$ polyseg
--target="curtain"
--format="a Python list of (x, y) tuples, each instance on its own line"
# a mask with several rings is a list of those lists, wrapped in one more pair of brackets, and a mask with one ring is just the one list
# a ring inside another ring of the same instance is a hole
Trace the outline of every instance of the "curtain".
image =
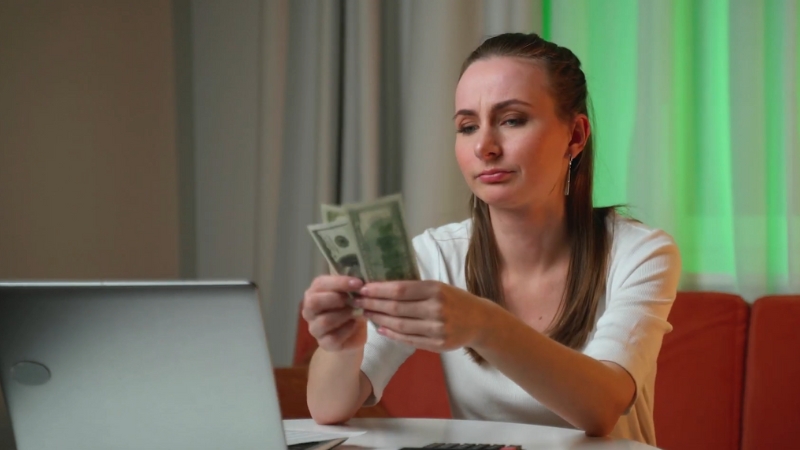
[(272, 359), (277, 366), (288, 365), (291, 361), (299, 302), (314, 273), (322, 273), (322, 267), (314, 256), (312, 245), (304, 227), (317, 219), (318, 204), (336, 202), (337, 175), (341, 119), (339, 112), (341, 73), (338, 58), (341, 48), (341, 8), (334, 2), (260, 1), (258, 89), (253, 94), (259, 98), (255, 180), (255, 209), (253, 277), (259, 288)]
[[(300, 301), (310, 281), (326, 267), (306, 231), (306, 225), (320, 221), (319, 203), (363, 201), (396, 191), (404, 195), (409, 232), (416, 234), (427, 228), (466, 218), (469, 193), (454, 159), (453, 95), (461, 62), (485, 37), (508, 31), (536, 32), (574, 51), (583, 61), (593, 102), (598, 155), (594, 196), (597, 204), (626, 204), (632, 216), (674, 235), (681, 249), (684, 267), (681, 289), (721, 290), (738, 293), (751, 300), (767, 293), (800, 292), (800, 151), (798, 141), (798, 0), (641, 0), (414, 0), (380, 1), (250, 0), (257, 15), (257, 33), (244, 35), (231, 51), (253, 39), (255, 87), (246, 92), (238, 83), (237, 95), (256, 100), (254, 155), (239, 159), (253, 172), (227, 173), (224, 164), (242, 150), (235, 146), (217, 148), (202, 136), (216, 136), (212, 129), (229, 120), (227, 108), (196, 124), (196, 144), (214, 157), (198, 155), (197, 216), (224, 221), (209, 204), (215, 201), (230, 210), (229, 202), (251, 210), (226, 219), (237, 223), (220, 230), (198, 218), (198, 275), (206, 279), (231, 274), (254, 278), (260, 287), (271, 352), (276, 366), (291, 364)], [(214, 27), (217, 16), (231, 13), (201, 0), (193, 0), (193, 11), (208, 9), (202, 17), (206, 28)], [(220, 178), (242, 184), (243, 200), (222, 198)], [(202, 72), (195, 70), (195, 95), (207, 95)], [(215, 103), (202, 100), (196, 108), (208, 116)], [(213, 38), (199, 43), (195, 37), (195, 49), (219, 45)], [(238, 242), (234, 249), (221, 245), (225, 242)], [(206, 67), (218, 63), (207, 56)]]
[[(496, 33), (512, 29), (529, 31), (535, 18), (533, 2), (516, 0), (489, 2), (461, 0), (378, 2), (369, 0), (319, 1), (264, 0), (260, 2), (258, 99), (258, 141), (255, 160), (254, 262), (251, 273), (261, 291), (264, 317), (273, 359), (278, 366), (291, 364), (300, 300), (313, 277), (326, 271), (326, 266), (306, 231), (306, 225), (321, 221), (318, 204), (365, 201), (400, 191), (405, 197), (410, 232), (416, 234), (429, 227), (466, 218), (469, 193), (453, 157), (452, 98), (462, 60), (482, 41), (485, 15)], [(201, 271), (206, 278), (225, 269)]]
[(738, 293), (751, 300), (768, 293), (800, 292), (800, 154), (798, 106), (798, 21), (798, 0), (686, 0), (654, 1), (612, 0), (600, 2), (581, 0), (557, 0), (543, 4), (543, 32), (546, 37), (575, 51), (584, 64), (594, 105), (598, 157), (595, 200), (599, 204), (628, 204), (632, 215), (646, 223), (667, 230), (676, 238), (683, 257), (682, 289), (719, 290)]

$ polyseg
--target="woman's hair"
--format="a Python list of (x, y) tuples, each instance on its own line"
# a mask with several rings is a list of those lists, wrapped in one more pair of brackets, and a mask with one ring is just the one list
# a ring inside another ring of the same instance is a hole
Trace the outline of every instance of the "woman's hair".
[[(594, 208), (592, 201), (593, 167), (594, 157), (593, 142), (590, 134), (583, 151), (572, 160), (569, 195), (564, 196), (567, 234), (571, 249), (566, 288), (556, 317), (548, 330), (548, 335), (556, 341), (574, 349), (583, 347), (593, 327), (598, 303), (604, 292), (610, 241), (607, 218), (614, 211), (614, 207)], [(586, 81), (579, 59), (568, 49), (547, 41), (535, 34), (514, 33), (499, 35), (488, 39), (469, 55), (462, 66), (461, 75), (474, 62), (493, 57), (513, 57), (527, 59), (539, 63), (548, 75), (550, 93), (555, 102), (556, 113), (563, 121), (570, 121), (578, 114), (589, 116), (589, 101)], [(466, 280), (468, 291), (504, 306), (504, 294), (500, 277), (502, 268), (487, 204), (473, 195), (471, 199), (473, 229), (466, 258)], [(479, 365), (485, 360), (469, 347), (467, 351)]]

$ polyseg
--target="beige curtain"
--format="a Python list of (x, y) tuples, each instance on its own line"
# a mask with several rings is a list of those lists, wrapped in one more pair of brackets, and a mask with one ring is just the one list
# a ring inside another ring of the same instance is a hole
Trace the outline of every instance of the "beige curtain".
[(429, 227), (464, 218), (469, 194), (453, 157), (454, 130), (451, 121), (454, 91), (461, 62), (485, 36), (511, 30), (528, 31), (534, 26), (538, 2), (514, 0), (456, 0), (379, 2), (370, 0), (320, 1), (265, 0), (260, 3), (259, 48), (259, 97), (253, 275), (261, 289), (272, 356), (277, 366), (291, 363), (299, 303), (307, 285), (326, 268), (304, 227), (319, 220), (319, 203), (362, 201), (401, 191), (405, 198), (410, 231), (415, 234)]

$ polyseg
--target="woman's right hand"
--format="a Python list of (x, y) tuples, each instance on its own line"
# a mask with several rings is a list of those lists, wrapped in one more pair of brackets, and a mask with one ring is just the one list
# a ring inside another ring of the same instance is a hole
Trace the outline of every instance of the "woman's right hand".
[(314, 279), (310, 287), (305, 293), (303, 301), (302, 315), (309, 325), (309, 332), (317, 341), (320, 347), (326, 351), (333, 352), (363, 348), (367, 338), (366, 320), (360, 315), (354, 314), (356, 310), (347, 304), (348, 292), (356, 292), (364, 285), (361, 280), (353, 277), (333, 275), (323, 275)]

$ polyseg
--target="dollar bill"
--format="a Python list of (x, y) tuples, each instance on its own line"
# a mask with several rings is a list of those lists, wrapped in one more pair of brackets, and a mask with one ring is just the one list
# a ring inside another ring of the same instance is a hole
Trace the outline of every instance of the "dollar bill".
[(406, 230), (401, 195), (391, 195), (372, 202), (342, 206), (351, 225), (362, 261), (361, 268), (367, 281), (408, 280), (419, 279), (419, 274), (411, 241)]
[(345, 218), (341, 218), (332, 222), (307, 226), (310, 234), (330, 265), (337, 274), (348, 275), (364, 279), (363, 262), (358, 252), (359, 248), (356, 241), (352, 224)]
[[(405, 225), (402, 200), (401, 195), (391, 195), (371, 202), (343, 205), (321, 205), (323, 224), (308, 225), (309, 233), (328, 262), (332, 273), (357, 277), (367, 282), (372, 281), (407, 280), (419, 279), (415, 253)], [(355, 295), (350, 292), (348, 304), (352, 307)]]
[(324, 223), (332, 222), (341, 217), (347, 217), (344, 209), (338, 206), (326, 204), (321, 204), (321, 212)]
[[(337, 274), (356, 277), (366, 281), (363, 261), (361, 256), (352, 225), (345, 216), (331, 222), (311, 225), (307, 227), (310, 234), (327, 261), (332, 271)], [(348, 303), (352, 308), (354, 297), (350, 292)]]

